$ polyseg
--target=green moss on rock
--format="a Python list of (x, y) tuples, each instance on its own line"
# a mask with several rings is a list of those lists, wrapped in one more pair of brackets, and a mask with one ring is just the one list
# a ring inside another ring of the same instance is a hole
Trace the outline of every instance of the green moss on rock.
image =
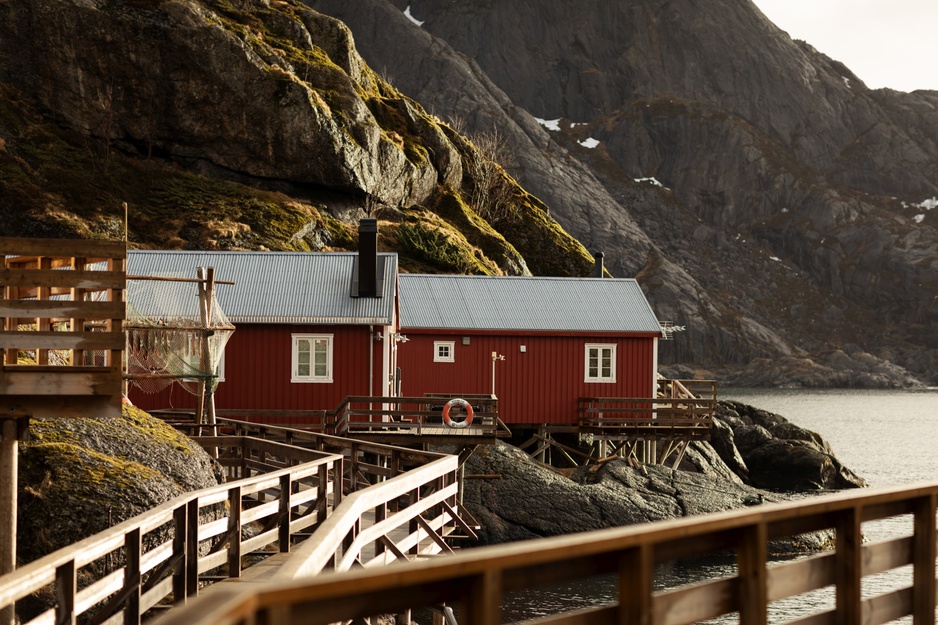
[(222, 478), (208, 454), (187, 437), (161, 421), (134, 407), (124, 406), (121, 418), (33, 419), (30, 423), (30, 438), (20, 446), (19, 478), (18, 553), (24, 563), (68, 545), (153, 508), (188, 491), (215, 486)]

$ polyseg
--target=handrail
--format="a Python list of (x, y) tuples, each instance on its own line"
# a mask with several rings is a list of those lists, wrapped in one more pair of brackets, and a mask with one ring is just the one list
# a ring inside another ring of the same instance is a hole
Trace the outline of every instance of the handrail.
[[(337, 571), (349, 570), (355, 563), (362, 563), (362, 551), (372, 544), (381, 558), (370, 561), (386, 564), (400, 558), (406, 558), (406, 551), (410, 550), (414, 557), (438, 554), (445, 548), (433, 539), (421, 549), (420, 542), (430, 536), (431, 530), (438, 536), (444, 536), (452, 532), (459, 523), (456, 515), (458, 494), (458, 457), (446, 456), (429, 464), (393, 478), (383, 483), (380, 488), (371, 488), (359, 491), (345, 498), (329, 518), (317, 531), (315, 541), (309, 541), (298, 547), (276, 578), (285, 580), (314, 575), (331, 566)], [(389, 545), (391, 532), (406, 525), (409, 526), (406, 534)], [(358, 520), (373, 512), (376, 524), (369, 528), (362, 528)], [(405, 507), (399, 507), (399, 500), (406, 497), (410, 500)], [(439, 485), (435, 490), (421, 491), (426, 485)], [(430, 519), (423, 518), (426, 513), (433, 515)]]
[[(459, 396), (438, 394), (417, 397), (367, 396), (348, 396), (336, 410), (333, 431), (337, 434), (367, 433), (378, 431), (392, 431), (421, 434), (428, 427), (444, 428), (441, 415), (445, 402)], [(498, 399), (491, 395), (474, 395), (468, 398), (474, 408), (475, 414), (471, 425), (458, 431), (462, 435), (477, 433), (494, 436), (498, 430)]]
[[(242, 452), (236, 462), (223, 456), (222, 464), (245, 466), (256, 448), (303, 463), (245, 479), (187, 493), (95, 535), (29, 563), (0, 578), (0, 607), (4, 608), (51, 585), (56, 585), (57, 606), (23, 623), (70, 622), (83, 613), (90, 623), (99, 623), (122, 611), (125, 623), (139, 622), (142, 614), (172, 595), (177, 605), (198, 592), (199, 575), (225, 566), (229, 577), (241, 576), (241, 556), (275, 545), (280, 552), (289, 550), (292, 536), (308, 536), (312, 528), (323, 522), (328, 514), (328, 497), (333, 494), (332, 475), (342, 475), (343, 455), (302, 449), (248, 437), (213, 437), (206, 440), (211, 445)], [(79, 590), (76, 579), (84, 567), (90, 567), (95, 582)], [(257, 528), (251, 535), (242, 531), (247, 525)]]
[(584, 427), (629, 430), (686, 430), (692, 434), (694, 430), (710, 430), (716, 405), (716, 400), (704, 399), (663, 398), (584, 397), (579, 399), (579, 426)]
[[(293, 550), (297, 556), (277, 577), (319, 572), (328, 567), (344, 570), (364, 561), (363, 550), (373, 548), (372, 564), (437, 554), (450, 549), (443, 539), (461, 528), (472, 536), (472, 530), (458, 516), (458, 457), (295, 430), (221, 419), (220, 424), (236, 433), (232, 436), (196, 437), (201, 446), (219, 451), (219, 461), (237, 481), (187, 494), (96, 535), (26, 565), (0, 579), (0, 609), (52, 585), (60, 598), (57, 606), (23, 623), (72, 622), (79, 616), (93, 625), (117, 619), (125, 623), (139, 623), (144, 612), (171, 599), (179, 606), (197, 595), (204, 574), (240, 577), (243, 556), (274, 546), (281, 553), (290, 551), (293, 541), (316, 536)], [(97, 581), (79, 590), (75, 581), (80, 568), (95, 566)], [(364, 514), (374, 511), (375, 523), (364, 528)]]
[[(417, 397), (371, 396), (346, 396), (334, 410), (292, 410), (226, 409), (217, 411), (218, 417), (235, 417), (231, 420), (282, 418), (289, 421), (302, 421), (302, 428), (340, 436), (375, 433), (423, 434), (427, 432), (457, 434), (464, 436), (482, 435), (490, 437), (510, 435), (504, 424), (499, 421), (497, 396), (491, 395), (477, 395), (429, 394)], [(448, 400), (458, 397), (469, 400), (474, 410), (474, 417), (470, 426), (457, 429), (444, 429), (441, 417), (443, 406)], [(153, 412), (158, 416), (171, 416), (192, 415), (191, 411), (158, 410)], [(205, 426), (194, 423), (172, 421), (173, 426), (183, 429), (188, 427), (197, 432)], [(276, 427), (285, 427), (286, 423), (275, 423)]]
[[(205, 597), (162, 618), (159, 625), (244, 625), (263, 622), (312, 625), (356, 620), (379, 614), (401, 614), (415, 608), (458, 603), (460, 625), (496, 625), (502, 623), (501, 602), (507, 592), (591, 578), (597, 575), (613, 575), (619, 597), (607, 605), (539, 617), (528, 623), (684, 625), (737, 612), (741, 623), (765, 625), (769, 603), (833, 585), (836, 593), (834, 610), (822, 606), (797, 623), (875, 625), (911, 614), (917, 623), (935, 623), (936, 507), (938, 503), (938, 482), (907, 487), (844, 493), (757, 508), (467, 550), (453, 556), (388, 568), (357, 570), (296, 582), (240, 587)], [(737, 569), (725, 577), (675, 588), (655, 588), (655, 566), (691, 557), (726, 553), (735, 554)], [(768, 566), (768, 542), (819, 530), (836, 531), (834, 551)], [(912, 515), (910, 535), (867, 545), (862, 542), (862, 523), (902, 515)], [(913, 585), (865, 598), (860, 589), (865, 577), (911, 564)]]
[(713, 380), (681, 379), (675, 379), (659, 378), (657, 382), (659, 396), (664, 397), (694, 399), (716, 400), (717, 396), (717, 382)]

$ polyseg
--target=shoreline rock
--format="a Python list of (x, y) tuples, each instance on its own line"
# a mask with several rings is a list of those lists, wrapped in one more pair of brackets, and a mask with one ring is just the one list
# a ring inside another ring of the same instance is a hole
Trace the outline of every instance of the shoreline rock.
[[(572, 470), (568, 478), (535, 462), (521, 450), (504, 443), (478, 448), (466, 465), (466, 473), (480, 479), (466, 479), (462, 503), (481, 525), (480, 544), (496, 544), (725, 511), (768, 503), (789, 501), (800, 493), (865, 486), (866, 482), (840, 463), (821, 436), (790, 423), (782, 417), (738, 402), (719, 402), (712, 442), (693, 442), (676, 470), (659, 464), (636, 467), (619, 458)], [(822, 550), (831, 546), (832, 532), (819, 532), (772, 544), (773, 555), (781, 556)]]

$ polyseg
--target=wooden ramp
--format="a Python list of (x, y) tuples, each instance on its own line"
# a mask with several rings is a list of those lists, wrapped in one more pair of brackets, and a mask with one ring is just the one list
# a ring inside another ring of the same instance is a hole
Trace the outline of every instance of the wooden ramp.
[(88, 539), (27, 564), (6, 575), (0, 575), (0, 614), (11, 616), (15, 603), (37, 592), (56, 598), (57, 605), (23, 625), (50, 623), (119, 623), (138, 625), (156, 612), (183, 605), (213, 587), (268, 579), (291, 580), (326, 572), (381, 566), (394, 561), (412, 561), (451, 551), (451, 542), (459, 537), (474, 537), (472, 522), (467, 522), (459, 502), (457, 457), (299, 431), (266, 427), (262, 434), (278, 440), (247, 435), (200, 437), (197, 442), (216, 455), (231, 480), (225, 484), (184, 495)]

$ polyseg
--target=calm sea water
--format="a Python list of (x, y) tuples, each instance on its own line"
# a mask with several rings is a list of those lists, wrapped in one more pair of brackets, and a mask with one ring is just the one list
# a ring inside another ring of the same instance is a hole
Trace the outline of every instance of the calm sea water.
[[(796, 424), (819, 433), (827, 440), (842, 463), (876, 487), (938, 480), (938, 389), (917, 391), (747, 389), (721, 389), (719, 398), (740, 401), (781, 415)], [(518, 593), (506, 599), (504, 613), (506, 621), (520, 620), (563, 610), (609, 603), (615, 600), (615, 591), (611, 579), (603, 578), (556, 588)], [(657, 571), (657, 586), (674, 586), (732, 573), (732, 565), (722, 562), (696, 562), (676, 565)], [(821, 590), (774, 604), (770, 608), (769, 622), (782, 622), (820, 610), (833, 608), (833, 591)], [(866, 597), (911, 584), (911, 568), (905, 567), (864, 580), (863, 592)], [(904, 517), (863, 525), (866, 540), (879, 540), (910, 533), (911, 519)], [(711, 623), (734, 623), (739, 619), (729, 616)], [(903, 619), (898, 623), (911, 623), (911, 619)]]

